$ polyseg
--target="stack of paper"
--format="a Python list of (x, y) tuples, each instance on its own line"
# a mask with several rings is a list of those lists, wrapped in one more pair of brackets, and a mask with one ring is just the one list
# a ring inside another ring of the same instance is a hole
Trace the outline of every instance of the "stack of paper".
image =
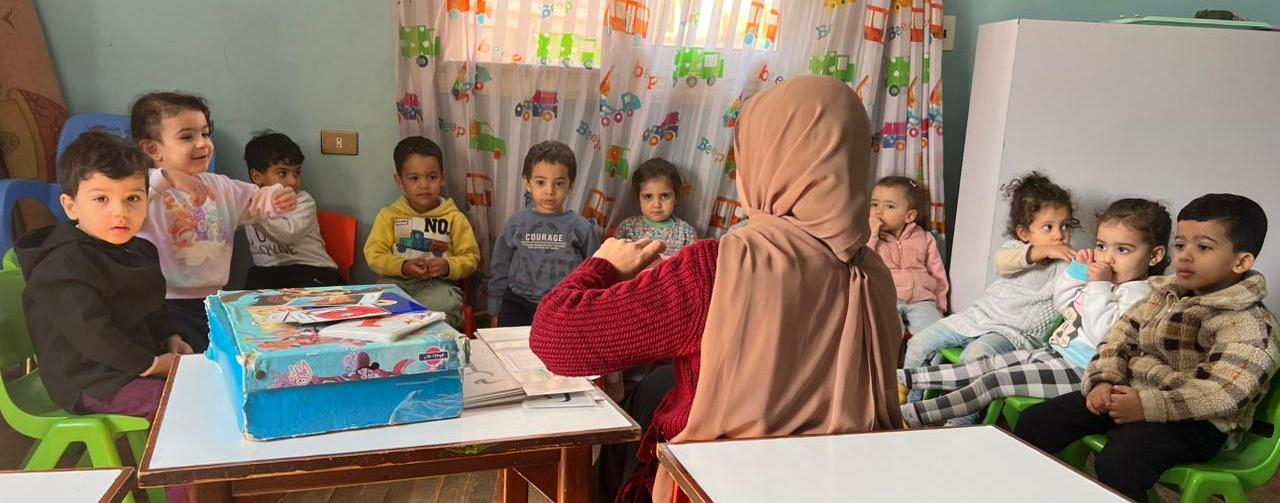
[(446, 314), (439, 312), (426, 311), (421, 312), (352, 320), (324, 326), (319, 331), (319, 335), (323, 337), (333, 337), (364, 340), (375, 342), (389, 342), (399, 340), (432, 323), (446, 319)]
[(322, 337), (354, 339), (376, 342), (392, 342), (412, 335), (428, 325), (446, 319), (445, 313), (430, 310), (412, 299), (392, 291), (376, 290), (356, 293), (340, 289), (331, 290), (316, 289), (305, 296), (282, 300), (282, 308), (267, 315), (265, 321), (269, 323), (287, 323), (313, 326)]

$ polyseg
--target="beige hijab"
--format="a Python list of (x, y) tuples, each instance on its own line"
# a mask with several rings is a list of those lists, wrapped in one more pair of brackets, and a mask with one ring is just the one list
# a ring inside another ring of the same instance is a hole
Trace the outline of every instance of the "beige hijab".
[[(687, 426), (673, 441), (682, 442), (730, 438), (751, 438), (874, 431), (901, 428), (894, 375), (902, 337), (892, 277), (876, 253), (865, 247), (869, 236), (868, 197), (872, 173), (869, 163), (870, 132), (867, 114), (854, 92), (835, 78), (799, 76), (749, 99), (735, 133), (738, 191), (751, 223), (721, 239), (711, 306), (702, 340), (700, 376)], [(654, 502), (671, 502), (672, 478), (661, 469), (654, 487)]]

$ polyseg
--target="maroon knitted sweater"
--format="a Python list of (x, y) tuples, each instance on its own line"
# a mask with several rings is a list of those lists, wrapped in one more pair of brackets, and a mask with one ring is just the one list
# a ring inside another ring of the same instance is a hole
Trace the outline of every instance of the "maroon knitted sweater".
[(568, 376), (601, 375), (668, 358), (674, 362), (674, 386), (658, 407), (649, 430), (645, 432), (638, 453), (642, 466), (619, 495), (619, 500), (630, 500), (651, 488), (656, 467), (655, 445), (679, 434), (686, 425), (698, 380), (701, 340), (709, 308), (718, 254), (718, 240), (706, 239), (685, 247), (679, 254), (638, 275), (633, 281), (619, 282), (618, 271), (604, 259), (590, 258), (542, 298), (532, 326), (530, 344), (533, 351), (553, 373)]

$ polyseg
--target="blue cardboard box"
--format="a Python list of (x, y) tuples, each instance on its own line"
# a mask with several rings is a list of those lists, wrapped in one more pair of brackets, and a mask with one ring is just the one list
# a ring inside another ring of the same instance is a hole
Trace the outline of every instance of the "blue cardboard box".
[(408, 423), (457, 417), (462, 408), (461, 362), (457, 337), (462, 335), (444, 322), (434, 323), (402, 339), (387, 343), (319, 336), (315, 328), (267, 321), (269, 315), (296, 308), (284, 305), (299, 297), (334, 296), (389, 291), (408, 299), (408, 295), (394, 285), (361, 285), (344, 287), (222, 292), (206, 299), (211, 341), (206, 356), (218, 365), (232, 397), (240, 430), (251, 440), (268, 440), (375, 426)]

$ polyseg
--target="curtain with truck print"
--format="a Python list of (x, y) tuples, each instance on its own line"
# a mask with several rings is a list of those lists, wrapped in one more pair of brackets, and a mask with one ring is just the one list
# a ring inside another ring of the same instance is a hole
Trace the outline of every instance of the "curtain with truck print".
[(508, 217), (528, 205), (521, 178), (523, 156), (531, 145), (549, 138), (567, 143), (577, 155), (578, 174), (566, 206), (590, 220), (603, 237), (622, 219), (639, 213), (629, 176), (634, 168), (649, 158), (662, 157), (679, 167), (684, 178), (675, 215), (696, 227), (702, 237), (717, 237), (745, 218), (737, 202), (732, 132), (743, 104), (756, 93), (796, 75), (817, 74), (839, 78), (855, 90), (870, 112), (874, 131), (873, 162), (878, 176), (901, 175), (917, 178), (931, 193), (933, 228), (944, 234), (942, 163), (942, 74), (943, 0), (395, 0), (397, 120), (402, 136), (423, 135), (440, 143), (445, 153), (450, 195), (468, 213), (485, 256)]

